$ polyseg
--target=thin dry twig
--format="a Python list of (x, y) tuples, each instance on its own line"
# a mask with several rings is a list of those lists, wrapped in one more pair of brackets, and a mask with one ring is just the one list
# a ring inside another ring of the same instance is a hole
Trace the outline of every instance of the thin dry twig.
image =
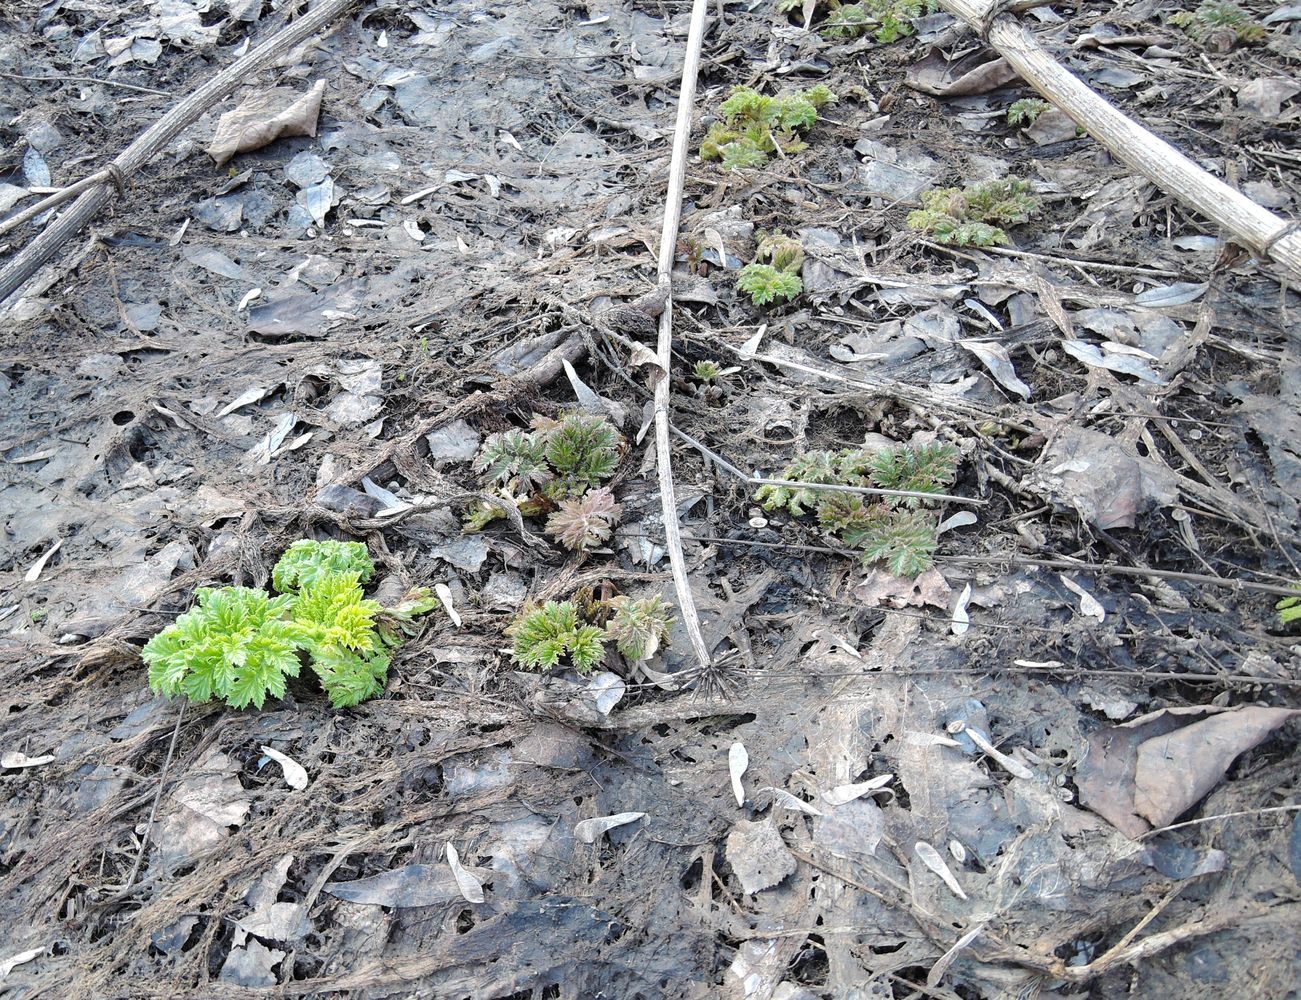
[(659, 318), (657, 353), (660, 370), (657, 374), (654, 395), (657, 466), (667, 550), (681, 619), (695, 653), (703, 678), (711, 663), (711, 655), (702, 633), (682, 550), (675, 488), (672, 474), (669, 420), (672, 349), (672, 270), (675, 258), (696, 84), (707, 13), (707, 0), (694, 0), (682, 76), (658, 262), (658, 280), (666, 295), (665, 307)]
[(174, 755), (178, 738), (185, 712), (186, 702), (182, 700), (170, 740), (166, 757), (158, 779), (158, 784), (153, 799), (149, 817), (142, 835), (139, 852), (122, 890), (124, 893), (132, 887), (138, 875), (149, 843), (150, 835), (156, 820), (163, 790)]

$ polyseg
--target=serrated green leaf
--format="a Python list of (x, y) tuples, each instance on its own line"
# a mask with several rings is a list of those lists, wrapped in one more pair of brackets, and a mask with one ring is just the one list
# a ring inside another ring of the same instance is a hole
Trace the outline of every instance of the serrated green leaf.
[(371, 579), (374, 567), (365, 546), (358, 542), (301, 540), (292, 544), (281, 557), (273, 571), (273, 585), (278, 592), (285, 593), (309, 586), (325, 575), (339, 573), (354, 573), (363, 584)]

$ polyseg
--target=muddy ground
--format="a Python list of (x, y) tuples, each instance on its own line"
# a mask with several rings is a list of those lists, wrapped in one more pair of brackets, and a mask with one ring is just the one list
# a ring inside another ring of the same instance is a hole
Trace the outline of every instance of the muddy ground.
[[(1301, 402), (1296, 293), (1198, 217), (1051, 115), (1030, 132), (1005, 120), (1026, 87), (988, 74), (975, 94), (934, 96), (914, 84), (954, 78), (952, 60), (979, 46), (939, 13), (899, 43), (827, 40), (767, 4), (723, 4), (707, 35), (695, 119), (698, 139), (733, 84), (775, 91), (825, 82), (838, 94), (800, 154), (735, 174), (691, 158), (676, 281), (674, 426), (674, 464), (687, 565), (724, 692), (701, 695), (681, 632), (648, 672), (626, 672), (619, 704), (598, 703), (584, 677), (516, 672), (503, 630), (527, 598), (564, 598), (584, 588), (670, 597), (645, 375), (599, 315), (653, 287), (688, 7), (543, 3), (366, 3), (178, 137), (3, 313), (0, 577), (0, 995), (8, 997), (947, 997), (1292, 995), (1298, 981), (1298, 646), (1273, 604), (1300, 575)], [(0, 4), (0, 192), (6, 213), (31, 203), (24, 190), (80, 179), (284, 18), (262, 2), (63, 3)], [(153, 697), (137, 651), (206, 585), (263, 585), (280, 551), (301, 536), (365, 540), (389, 589), (446, 583), (462, 621), (438, 613), (398, 655), (383, 698), (339, 712), (307, 681), (258, 712)], [(1248, 3), (1266, 33), (1255, 45), (1199, 44), (1146, 2), (1102, 9), (1049, 4), (1025, 15), (1057, 57), (1205, 166), (1286, 218), (1300, 205), (1297, 8)], [(777, 474), (796, 453), (884, 440), (951, 442), (963, 455), (949, 513), (976, 514), (941, 535), (937, 568), (912, 583), (864, 569), (804, 519), (759, 509), (741, 473)], [(587, 387), (622, 408), (629, 447), (614, 482), (624, 515), (609, 549), (579, 558), (504, 523), (463, 536), (460, 518), (478, 486), (468, 460), (485, 435), (574, 408), (575, 387), (545, 359), (558, 347)], [(1015, 174), (1031, 181), (1043, 211), (999, 249), (938, 247), (904, 225), (922, 189)], [(283, 139), (217, 167), (204, 151), (221, 112), (269, 85), (303, 91), (326, 82), (318, 135)], [(805, 293), (789, 305), (759, 310), (734, 288), (757, 231), (779, 228), (803, 241)], [(628, 811), (645, 815), (584, 843), (575, 824)], [(486, 896), (467, 902), (446, 861), (450, 842)], [(290, 789), (268, 746), (306, 768), (307, 787)], [(732, 369), (711, 392), (690, 375), (702, 359)], [(749, 756), (738, 806), (728, 768), (738, 742)], [(1162, 821), (1157, 806), (1183, 781), (1197, 790)], [(6, 259), (38, 231), (32, 223), (0, 238)], [(828, 794), (888, 773), (882, 790)]]

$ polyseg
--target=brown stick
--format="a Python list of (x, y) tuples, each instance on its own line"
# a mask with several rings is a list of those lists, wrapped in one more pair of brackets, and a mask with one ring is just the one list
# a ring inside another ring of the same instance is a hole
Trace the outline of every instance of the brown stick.
[(1301, 280), (1301, 229), (1296, 221), (1280, 218), (1203, 170), (1173, 146), (1130, 119), (1057, 62), (998, 0), (938, 0), (939, 6), (983, 36), (1027, 83), (1072, 119), (1117, 158), (1196, 211), (1216, 222), (1261, 258), (1279, 263), (1294, 279)]
[(114, 179), (127, 180), (173, 139), (249, 75), (269, 65), (304, 41), (318, 34), (359, 0), (324, 0), (318, 6), (282, 29), (183, 100), (148, 129), (102, 171), (104, 178), (82, 193), (68, 210), (49, 225), (41, 234), (10, 260), (0, 273), (0, 304), (9, 297), (38, 269), (56, 254), (65, 242), (89, 222), (106, 205), (115, 189)]

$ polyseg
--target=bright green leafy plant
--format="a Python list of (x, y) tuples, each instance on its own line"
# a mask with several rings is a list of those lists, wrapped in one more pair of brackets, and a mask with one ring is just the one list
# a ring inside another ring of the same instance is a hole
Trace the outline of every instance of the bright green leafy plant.
[[(635, 599), (619, 595), (603, 602), (578, 601), (550, 602), (526, 607), (506, 631), (513, 641), (512, 657), (517, 664), (528, 669), (552, 670), (566, 662), (580, 673), (588, 673), (605, 658), (605, 642), (613, 641), (622, 657), (633, 662), (650, 659), (666, 641), (673, 621), (670, 608), (658, 595), (651, 598)], [(607, 620), (603, 629), (598, 622)]]
[(749, 295), (755, 307), (794, 300), (803, 290), (800, 274), (804, 258), (804, 251), (798, 240), (788, 237), (778, 231), (771, 234), (760, 234), (755, 262), (746, 265), (739, 273), (737, 285), (738, 289)]
[(932, 189), (921, 193), (922, 209), (911, 212), (907, 220), (909, 228), (920, 231), (937, 243), (978, 246), (1007, 245), (1008, 239), (1000, 225), (1013, 225), (1027, 222), (1038, 211), (1038, 202), (1030, 193), (1029, 183), (1018, 179), (1008, 178), (957, 188)]
[[(481, 474), (483, 484), (510, 499), (524, 517), (550, 515), (546, 531), (569, 549), (585, 551), (609, 539), (621, 511), (610, 490), (599, 485), (614, 474), (623, 453), (623, 438), (606, 419), (577, 412), (556, 420), (536, 416), (529, 431), (515, 430), (492, 435), (485, 442), (473, 464)], [(475, 504), (466, 515), (466, 531), (478, 531), (506, 513), (501, 506), (485, 501)]]
[(1175, 13), (1168, 18), (1169, 23), (1181, 28), (1193, 39), (1203, 45), (1222, 40), (1216, 47), (1226, 49), (1237, 43), (1250, 44), (1262, 41), (1267, 35), (1265, 27), (1256, 21), (1244, 10), (1234, 3), (1215, 0), (1205, 0), (1195, 11)]
[(305, 657), (335, 707), (349, 707), (382, 693), (392, 652), (414, 629), (413, 620), (437, 606), (437, 600), (424, 588), (414, 591), (396, 607), (387, 609), (363, 596), (362, 583), (370, 579), (374, 568), (363, 544), (305, 540), (291, 545), (273, 570), (273, 585), (286, 592), (274, 598), (261, 589), (234, 587), (198, 589), (196, 606), (150, 640), (142, 651), (152, 689), (167, 696), (184, 695), (197, 703), (217, 698), (236, 708), (263, 706), (267, 697), (283, 698), (288, 677), (298, 677)]
[(836, 485), (939, 494), (956, 476), (958, 453), (952, 446), (931, 444), (917, 447), (900, 446), (878, 449), (850, 449), (837, 452), (813, 451), (798, 457), (782, 471), (781, 479), (808, 485), (792, 486), (762, 485), (755, 497), (768, 511), (783, 509), (798, 517), (813, 509), (823, 530), (849, 547), (860, 550), (864, 566), (882, 562), (897, 576), (914, 577), (932, 566), (937, 545), (937, 518), (923, 497), (877, 496), (816, 489), (820, 485)]
[(1032, 125), (1041, 114), (1049, 110), (1051, 106), (1048, 102), (1040, 98), (1021, 98), (1009, 106), (1006, 115), (1007, 122), (1012, 125)]
[(324, 576), (342, 573), (355, 573), (361, 583), (369, 582), (373, 571), (373, 565), (364, 544), (357, 542), (305, 540), (294, 542), (280, 558), (273, 570), (273, 586), (278, 592), (285, 593), (311, 586)]
[[(853, 3), (844, 3), (839, 0), (819, 0), (817, 5), (826, 15), (818, 30), (828, 39), (843, 40), (857, 38), (871, 29), (877, 42), (889, 44), (915, 33), (912, 21), (926, 13), (932, 13), (938, 8), (933, 0), (863, 0)], [(805, 0), (778, 0), (778, 10), (786, 12), (801, 10)]]
[(1280, 624), (1287, 625), (1297, 621), (1301, 621), (1301, 585), (1297, 586), (1298, 596), (1292, 597), (1285, 597), (1278, 601), (1275, 607), (1278, 612)]
[(748, 87), (736, 86), (720, 107), (721, 120), (710, 126), (699, 151), (703, 160), (721, 162), (724, 169), (735, 170), (763, 166), (773, 154), (795, 155), (808, 147), (801, 137), (818, 121), (818, 109), (837, 100), (836, 96), (822, 83), (808, 89), (777, 97), (764, 95)]
[(573, 602), (547, 602), (539, 607), (527, 608), (506, 631), (513, 640), (512, 658), (525, 668), (548, 670), (556, 668), (565, 657), (579, 673), (587, 673), (604, 658), (603, 634), (601, 629), (582, 620)]

